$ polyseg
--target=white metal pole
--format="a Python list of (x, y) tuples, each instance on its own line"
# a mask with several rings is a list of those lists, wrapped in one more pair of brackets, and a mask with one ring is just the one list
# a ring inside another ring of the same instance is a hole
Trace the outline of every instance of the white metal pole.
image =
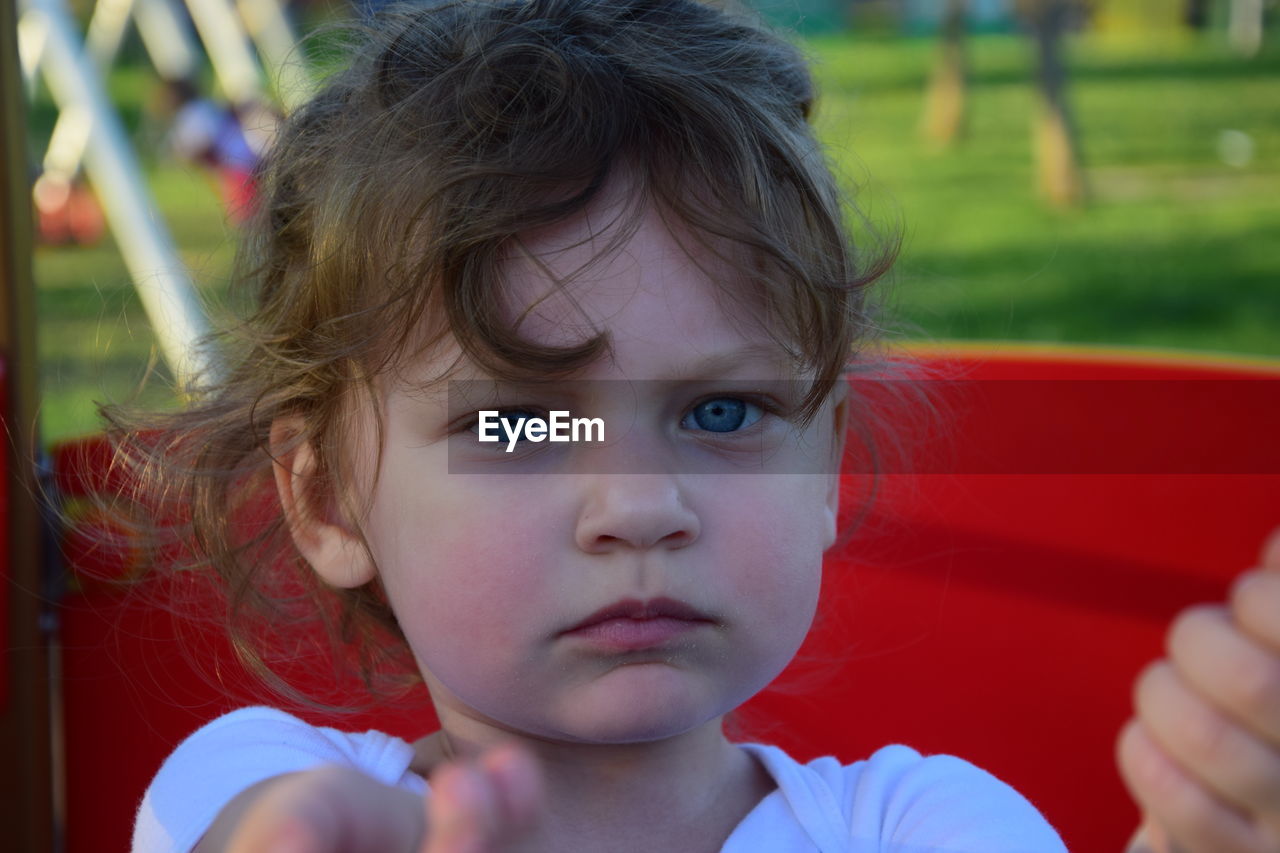
[(187, 0), (186, 5), (213, 66), (224, 95), (234, 104), (240, 105), (255, 99), (261, 91), (261, 81), (257, 59), (251, 49), (238, 16), (228, 0)]
[[(42, 181), (59, 185), (64, 192), (68, 190), (79, 169), (92, 125), (91, 118), (83, 106), (69, 105), (57, 115), (43, 161)], [(91, 16), (84, 46), (100, 75), (114, 63), (129, 20), (133, 0), (97, 0)]]
[(88, 52), (100, 70), (105, 70), (113, 63), (118, 53), (133, 8), (133, 0), (97, 0), (88, 25), (85, 42)]
[(194, 76), (199, 61), (196, 47), (185, 21), (179, 16), (170, 0), (136, 0), (134, 14), (135, 24), (154, 65), (162, 78), (166, 80), (188, 79)]
[(25, 16), (36, 16), (48, 33), (41, 68), (55, 101), (64, 109), (73, 107), (86, 112), (93, 126), (85, 156), (86, 170), (98, 196), (164, 356), (182, 389), (215, 379), (219, 369), (210, 351), (196, 344), (209, 330), (188, 272), (177, 253), (158, 212), (149, 201), (142, 172), (101, 83), (78, 38), (63, 0), (21, 0)]
[[(86, 38), (86, 49), (100, 74), (105, 74), (114, 64), (131, 12), (137, 15), (139, 28), (153, 63), (164, 79), (169, 80), (189, 76), (194, 69), (195, 59), (188, 35), (164, 0), (144, 0), (135, 5), (134, 0), (99, 0), (92, 14)], [(85, 110), (69, 107), (59, 111), (45, 154), (41, 181), (67, 191), (79, 170), (92, 125)], [(157, 11), (161, 19), (167, 12), (170, 31), (160, 33), (153, 32), (154, 27), (165, 23), (157, 18)]]
[(47, 38), (47, 30), (41, 21), (29, 16), (24, 15), (19, 17), (17, 28), (19, 56), (23, 76), (28, 88), (28, 99), (34, 98), (37, 70), (44, 51)]
[(248, 31), (255, 43), (272, 80), (281, 103), (287, 111), (291, 111), (306, 102), (312, 93), (312, 81), (305, 61), (298, 49), (298, 40), (279, 0), (237, 0), (237, 7)]

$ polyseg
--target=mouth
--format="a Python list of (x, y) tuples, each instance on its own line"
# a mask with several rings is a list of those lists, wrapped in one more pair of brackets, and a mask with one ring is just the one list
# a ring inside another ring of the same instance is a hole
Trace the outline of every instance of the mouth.
[(600, 609), (562, 633), (571, 633), (598, 624), (616, 620), (626, 620), (641, 621), (666, 619), (710, 623), (714, 621), (710, 616), (679, 600), (665, 597), (644, 601), (634, 599), (625, 599)]
[(597, 611), (567, 630), (561, 632), (561, 636), (572, 637), (596, 646), (622, 651), (641, 649), (662, 645), (697, 629), (714, 625), (715, 621), (712, 617), (681, 601), (664, 597), (643, 602), (635, 599), (622, 600)]

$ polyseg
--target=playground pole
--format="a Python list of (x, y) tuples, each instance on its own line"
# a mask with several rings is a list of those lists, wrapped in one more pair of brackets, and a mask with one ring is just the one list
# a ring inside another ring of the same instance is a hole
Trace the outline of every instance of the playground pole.
[(86, 48), (100, 70), (105, 71), (116, 58), (133, 10), (134, 0), (97, 0), (90, 19), (85, 39)]
[(50, 692), (58, 683), (50, 677), (51, 649), (50, 603), (44, 598), (45, 554), (37, 497), (37, 350), (35, 338), (35, 294), (31, 265), (32, 222), (24, 114), (13, 5), (0, 4), (0, 430), (5, 438), (0, 450), (0, 794), (0, 847), (34, 853), (58, 853), (56, 820), (59, 798), (54, 736), (58, 726), (51, 713), (57, 707)]
[(229, 0), (187, 0), (186, 5), (212, 64), (223, 93), (232, 104), (240, 106), (256, 98), (261, 91), (261, 80), (258, 61), (250, 47), (240, 19)]
[(191, 280), (147, 194), (143, 175), (115, 112), (111, 109), (100, 78), (82, 47), (62, 0), (21, 0), (24, 17), (33, 16), (42, 24), (47, 37), (40, 68), (59, 107), (83, 112), (91, 126), (85, 157), (87, 170), (165, 358), (180, 388), (189, 388), (198, 380), (214, 380), (217, 369), (208, 350), (195, 345), (209, 330)]
[[(85, 47), (100, 75), (106, 75), (113, 66), (131, 15), (136, 21), (139, 32), (154, 65), (164, 80), (172, 80), (190, 77), (196, 65), (195, 51), (187, 32), (166, 0), (98, 0), (91, 17), (85, 39)], [(42, 179), (68, 188), (79, 172), (92, 124), (83, 110), (68, 108), (59, 111), (44, 158)], [(25, 61), (33, 75), (40, 59), (37, 55)]]
[(298, 49), (298, 40), (280, 3), (276, 0), (238, 0), (237, 7), (249, 33), (257, 45), (280, 102), (289, 113), (300, 107), (312, 93), (312, 81), (302, 54)]
[(198, 64), (197, 49), (187, 28), (172, 5), (171, 0), (136, 0), (134, 12), (135, 24), (150, 57), (160, 76), (166, 80), (186, 79), (193, 76)]

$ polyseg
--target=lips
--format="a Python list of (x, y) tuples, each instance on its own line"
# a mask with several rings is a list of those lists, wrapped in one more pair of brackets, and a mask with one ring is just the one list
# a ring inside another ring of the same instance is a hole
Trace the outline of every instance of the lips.
[(614, 620), (625, 619), (640, 621), (649, 620), (679, 620), (691, 622), (705, 622), (710, 623), (714, 621), (710, 616), (683, 602), (671, 598), (661, 597), (645, 601), (630, 599), (622, 600), (596, 611), (580, 622), (563, 632), (567, 634)]

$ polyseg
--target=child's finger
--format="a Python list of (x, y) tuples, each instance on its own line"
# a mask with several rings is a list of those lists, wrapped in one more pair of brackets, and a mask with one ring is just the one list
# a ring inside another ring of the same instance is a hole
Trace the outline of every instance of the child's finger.
[(1123, 729), (1117, 743), (1117, 760), (1122, 779), (1151, 822), (1155, 822), (1167, 831), (1171, 851), (1178, 853), (1274, 853), (1274, 842), (1235, 810), (1224, 805), (1186, 773), (1148, 734), (1140, 721), (1130, 720)]
[(514, 833), (533, 824), (542, 810), (543, 796), (541, 773), (533, 756), (528, 751), (511, 744), (494, 748), (480, 759), (481, 766), (492, 778), (497, 788), (505, 828)]
[[(1275, 750), (1280, 750), (1280, 652), (1260, 643), (1233, 620), (1231, 612), (1220, 606), (1199, 606), (1188, 609), (1178, 616), (1169, 632), (1167, 648), (1179, 679), (1213, 707), (1249, 729), (1252, 734)], [(1273, 760), (1280, 763), (1280, 753), (1276, 753)]]
[[(230, 840), (225, 849), (225, 853), (265, 853), (269, 851), (281, 853), (329, 853), (331, 847), (304, 821), (292, 815), (281, 817), (257, 817), (240, 829)], [(208, 849), (204, 842), (196, 851)]]
[(496, 789), (485, 773), (473, 764), (459, 762), (444, 765), (431, 776), (431, 793), (427, 800), (427, 833), (423, 853), (490, 853), (494, 850), (501, 824), (501, 809)]
[(1233, 617), (1254, 639), (1266, 645), (1275, 655), (1280, 655), (1280, 601), (1280, 571), (1260, 569), (1244, 573), (1234, 583), (1230, 593), (1230, 604)]
[(1224, 810), (1233, 810), (1243, 819), (1254, 823), (1273, 815), (1280, 800), (1280, 752), (1255, 736), (1235, 720), (1223, 714), (1188, 686), (1169, 663), (1161, 662), (1144, 671), (1136, 687), (1135, 703), (1143, 730), (1185, 773), (1190, 780), (1202, 786), (1208, 794), (1219, 800)]
[(1260, 564), (1265, 569), (1280, 570), (1280, 527), (1276, 527), (1271, 533), (1264, 544), (1261, 553), (1261, 559)]
[(362, 853), (410, 850), (421, 835), (421, 821), (416, 810), (417, 798), (407, 792), (388, 787), (352, 768), (330, 766), (268, 779), (240, 795), (254, 795), (243, 802), (243, 810), (227, 827), (227, 840), (215, 826), (200, 843), (199, 850), (225, 850), (231, 853)]
[(1125, 847), (1125, 853), (1180, 853), (1169, 838), (1167, 832), (1149, 815), (1144, 814), (1142, 823)]
[(313, 827), (298, 818), (289, 818), (276, 825), (260, 849), (274, 853), (327, 853), (332, 847), (318, 836)]

